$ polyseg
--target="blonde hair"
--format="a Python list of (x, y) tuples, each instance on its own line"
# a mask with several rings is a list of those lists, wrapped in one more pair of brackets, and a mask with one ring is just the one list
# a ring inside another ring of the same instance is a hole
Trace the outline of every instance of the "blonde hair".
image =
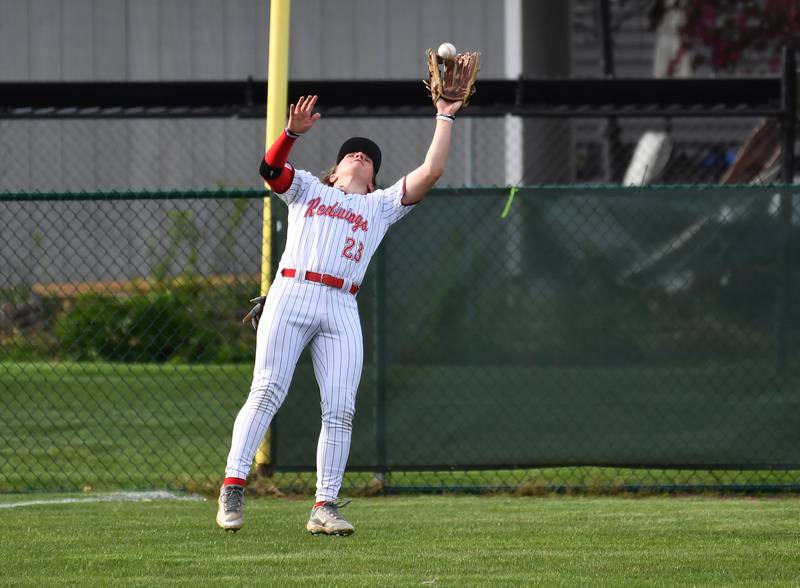
[(330, 178), (335, 172), (337, 168), (337, 165), (335, 165), (328, 170), (321, 172), (319, 178), (323, 184), (325, 184), (329, 186), (333, 186), (333, 183)]

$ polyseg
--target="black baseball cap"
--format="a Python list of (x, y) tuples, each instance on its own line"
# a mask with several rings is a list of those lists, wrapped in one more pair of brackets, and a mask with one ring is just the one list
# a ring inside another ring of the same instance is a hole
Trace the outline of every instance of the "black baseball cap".
[(362, 137), (351, 137), (343, 143), (339, 150), (336, 162), (337, 166), (345, 156), (351, 153), (361, 152), (369, 156), (373, 164), (374, 175), (377, 175), (381, 164), (381, 151), (377, 144), (368, 138)]

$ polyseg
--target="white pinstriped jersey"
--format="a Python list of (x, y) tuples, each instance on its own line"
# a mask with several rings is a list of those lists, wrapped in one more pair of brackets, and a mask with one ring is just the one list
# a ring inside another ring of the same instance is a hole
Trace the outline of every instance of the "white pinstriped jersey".
[[(320, 387), (322, 424), (317, 450), (317, 502), (337, 500), (350, 448), (357, 391), (363, 366), (363, 339), (356, 298), (346, 288), (338, 289), (306, 281), (278, 278), (269, 291), (258, 328), (255, 362), (250, 394), (236, 418), (226, 469), (226, 478), (246, 479), (260, 441), (286, 396), (298, 360), (304, 348), (310, 347), (315, 374)], [(368, 194), (348, 194), (325, 184), (307, 171), (295, 170), (291, 185), (283, 194), (277, 194), (289, 207), (287, 244), (278, 268), (310, 271), (331, 275), (361, 286), (370, 260), (390, 226), (405, 216), (414, 207), (401, 204), (405, 186), (405, 177), (385, 190), (377, 190)]]
[(401, 179), (389, 188), (377, 190), (368, 194), (347, 194), (336, 188), (323, 184), (318, 178), (306, 171), (297, 169), (290, 187), (283, 194), (276, 194), (289, 206), (288, 227), (286, 247), (281, 259), (279, 269), (289, 268), (323, 273), (348, 280), (355, 284), (361, 284), (371, 259), (389, 227), (410, 212), (415, 206), (400, 203), (404, 194), (405, 178)]

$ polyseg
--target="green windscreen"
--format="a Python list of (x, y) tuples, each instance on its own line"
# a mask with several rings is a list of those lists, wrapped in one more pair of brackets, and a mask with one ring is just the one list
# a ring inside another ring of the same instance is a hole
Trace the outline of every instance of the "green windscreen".
[[(797, 267), (800, 263), (797, 215), (791, 215), (792, 191), (775, 188), (521, 188), (505, 218), (501, 218), (509, 193), (501, 190), (439, 190), (391, 230), (382, 244), (386, 273), (379, 273), (375, 259), (358, 296), (365, 339), (365, 367), (359, 394), (349, 468), (373, 469), (476, 468), (548, 465), (607, 465), (701, 467), (797, 467), (800, 462), (800, 372), (798, 361)], [(274, 429), (275, 463), (282, 468), (312, 469), (320, 423), (319, 397), (309, 355), (304, 355)]]

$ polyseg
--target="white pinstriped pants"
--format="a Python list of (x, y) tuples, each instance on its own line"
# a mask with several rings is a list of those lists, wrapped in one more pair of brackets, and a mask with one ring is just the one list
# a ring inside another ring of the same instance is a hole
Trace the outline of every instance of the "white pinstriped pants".
[(320, 284), (278, 277), (270, 288), (258, 329), (254, 372), (250, 393), (234, 424), (231, 449), (227, 459), (226, 476), (246, 479), (259, 445), (272, 419), (286, 397), (294, 371), (302, 350), (309, 344), (316, 377), (321, 393), (322, 423), (316, 456), (317, 472), (316, 501), (336, 500), (341, 486), (350, 446), (357, 388), (361, 376), (363, 361), (363, 340), (355, 295)]

